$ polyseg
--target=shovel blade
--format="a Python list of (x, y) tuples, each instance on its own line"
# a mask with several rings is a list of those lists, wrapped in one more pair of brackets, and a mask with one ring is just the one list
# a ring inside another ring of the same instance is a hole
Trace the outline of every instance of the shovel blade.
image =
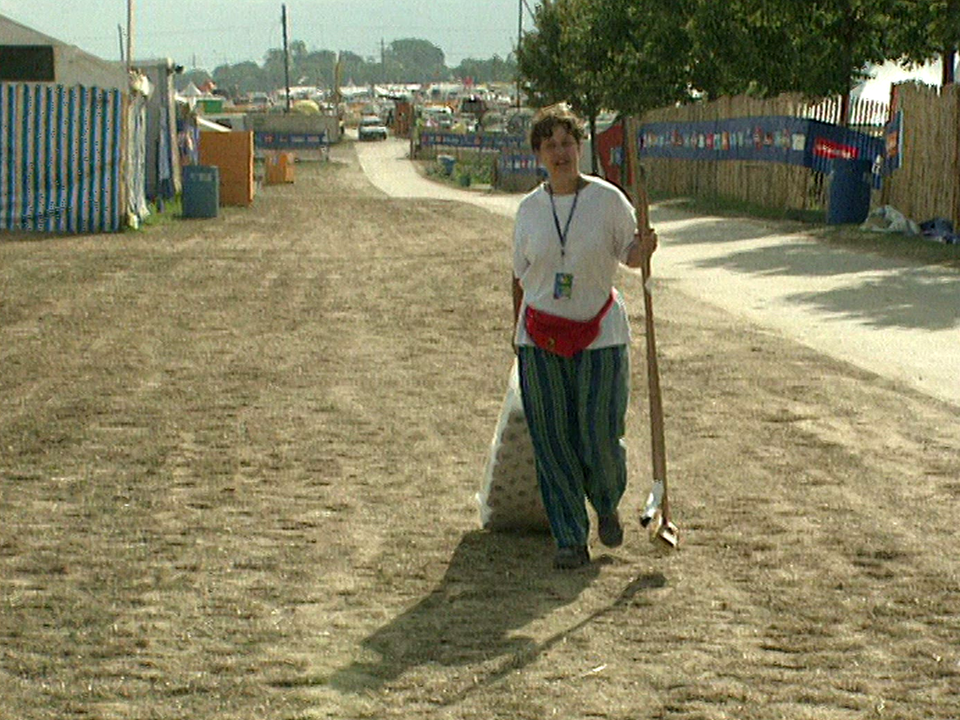
[(668, 520), (664, 520), (663, 514), (658, 508), (653, 516), (646, 525), (648, 532), (649, 541), (660, 549), (664, 550), (679, 549), (679, 531), (676, 525)]
[(679, 531), (676, 525), (669, 521), (661, 522), (656, 535), (651, 539), (659, 546), (668, 549), (679, 549)]

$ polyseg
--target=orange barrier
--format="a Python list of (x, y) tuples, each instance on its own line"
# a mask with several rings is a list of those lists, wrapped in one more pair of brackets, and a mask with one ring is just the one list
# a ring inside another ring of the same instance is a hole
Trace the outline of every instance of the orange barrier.
[(277, 153), (270, 153), (265, 156), (265, 181), (266, 185), (288, 184), (294, 182), (294, 169), (295, 157), (293, 153), (287, 152), (279, 152)]

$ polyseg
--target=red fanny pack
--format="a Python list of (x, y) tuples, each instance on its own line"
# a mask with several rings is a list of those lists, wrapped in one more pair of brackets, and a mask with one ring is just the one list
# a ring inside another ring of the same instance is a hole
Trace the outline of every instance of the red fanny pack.
[(543, 312), (527, 306), (525, 313), (525, 327), (533, 342), (541, 349), (566, 357), (571, 357), (588, 347), (599, 335), (602, 320), (612, 306), (615, 300), (612, 292), (596, 317), (586, 321), (576, 321)]

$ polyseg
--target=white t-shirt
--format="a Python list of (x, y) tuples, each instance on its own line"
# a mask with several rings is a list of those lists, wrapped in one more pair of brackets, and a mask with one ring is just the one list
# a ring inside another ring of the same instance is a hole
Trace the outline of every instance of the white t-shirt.
[[(629, 326), (625, 304), (612, 285), (620, 263), (625, 261), (635, 240), (636, 216), (630, 201), (617, 187), (606, 181), (592, 176), (582, 176), (587, 184), (576, 194), (554, 196), (555, 218), (547, 185), (543, 184), (523, 198), (517, 211), (514, 230), (513, 270), (525, 293), (515, 340), (518, 345), (534, 345), (525, 329), (524, 316), (528, 305), (540, 311), (578, 321), (586, 321), (596, 316), (613, 291), (615, 302), (603, 319), (599, 336), (587, 349), (594, 349), (630, 343)], [(566, 228), (565, 252), (561, 253), (560, 233)]]

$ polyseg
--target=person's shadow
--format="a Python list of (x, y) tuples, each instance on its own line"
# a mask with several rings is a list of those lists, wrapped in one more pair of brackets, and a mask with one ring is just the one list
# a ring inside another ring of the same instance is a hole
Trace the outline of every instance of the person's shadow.
[[(550, 569), (554, 546), (549, 535), (496, 534), (484, 531), (466, 533), (453, 555), (448, 568), (439, 584), (428, 596), (362, 641), (362, 646), (377, 655), (379, 659), (359, 660), (337, 671), (327, 679), (328, 685), (344, 692), (358, 692), (375, 688), (399, 676), (409, 668), (430, 663), (446, 666), (484, 663), (505, 656), (501, 663), (506, 672), (524, 666), (568, 632), (561, 633), (539, 644), (532, 639), (512, 632), (576, 599), (597, 576), (602, 558), (574, 571), (557, 571)], [(575, 630), (601, 614), (619, 605), (642, 588), (662, 586), (667, 581), (660, 575), (638, 577), (612, 606), (593, 614), (569, 630)]]

